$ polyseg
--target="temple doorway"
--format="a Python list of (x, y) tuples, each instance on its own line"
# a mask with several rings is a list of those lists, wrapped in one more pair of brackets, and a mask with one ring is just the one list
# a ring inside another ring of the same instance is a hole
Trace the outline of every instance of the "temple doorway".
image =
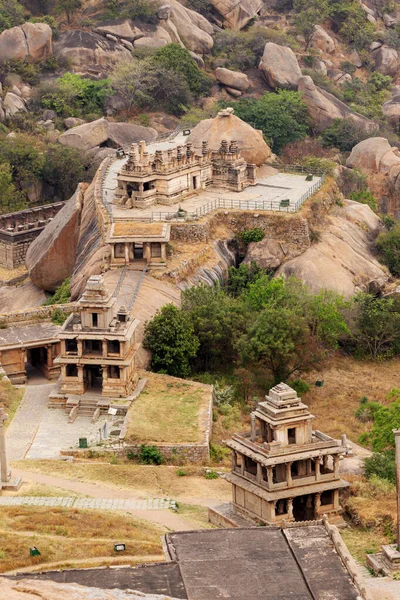
[(43, 377), (48, 377), (47, 369), (48, 359), (48, 351), (46, 347), (37, 347), (37, 348), (26, 349), (25, 362), (25, 367), (26, 375), (28, 380), (40, 379)]
[(299, 496), (293, 499), (293, 516), (296, 521), (304, 521), (313, 520), (316, 518), (315, 511), (315, 507), (314, 498), (311, 494), (309, 495)]
[(84, 374), (85, 388), (94, 391), (100, 391), (101, 393), (102, 387), (102, 368), (99, 366), (93, 365), (86, 365), (84, 368)]

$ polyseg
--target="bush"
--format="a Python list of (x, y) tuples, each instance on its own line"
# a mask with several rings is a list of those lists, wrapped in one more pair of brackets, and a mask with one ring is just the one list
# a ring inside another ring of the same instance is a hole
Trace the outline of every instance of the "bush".
[(162, 465), (165, 461), (164, 457), (156, 446), (147, 446), (146, 444), (142, 444), (139, 449), (138, 458), (142, 464), (151, 465)]
[(67, 72), (62, 77), (57, 79), (53, 85), (44, 85), (39, 88), (38, 92), (41, 103), (44, 108), (55, 110), (59, 116), (63, 117), (78, 116), (87, 116), (91, 113), (96, 117), (103, 114), (106, 99), (109, 95), (110, 91), (109, 81), (107, 79), (98, 81), (94, 81), (86, 79), (75, 73)]
[(216, 443), (210, 443), (210, 457), (212, 462), (217, 463), (221, 463), (230, 453), (230, 449), (226, 447)]
[(381, 217), (387, 231), (389, 231), (395, 227), (398, 223), (398, 221), (393, 217), (389, 215), (384, 215)]
[(214, 479), (218, 479), (219, 475), (214, 471), (210, 470), (208, 470), (204, 472), (204, 478), (205, 478), (209, 480)]
[(350, 199), (367, 205), (376, 213), (378, 209), (377, 201), (376, 199), (368, 188), (364, 188), (357, 192), (351, 192), (349, 196)]
[(364, 129), (347, 119), (335, 119), (334, 123), (322, 133), (323, 146), (337, 148), (342, 152), (350, 152), (354, 146), (363, 140), (371, 136), (373, 134), (368, 134)]
[(263, 229), (259, 227), (255, 227), (257, 228), (250, 229), (244, 230), (246, 231), (241, 232), (240, 236), (242, 240), (246, 245), (252, 242), (257, 242), (261, 241), (264, 237), (265, 233)]
[(396, 276), (400, 276), (400, 225), (397, 224), (386, 233), (382, 233), (377, 237), (376, 246), (382, 256), (385, 263), (389, 268), (392, 274)]
[(136, 19), (145, 23), (154, 24), (158, 24), (157, 10), (158, 12), (158, 6), (157, 2), (146, 0), (107, 0), (104, 4), (104, 10), (103, 17), (106, 19), (114, 19), (118, 18), (127, 19)]
[(0, 0), (0, 33), (5, 30), (21, 24), (25, 21), (25, 10), (23, 6), (16, 0)]
[(306, 394), (310, 389), (310, 385), (305, 381), (302, 379), (295, 379), (297, 380), (290, 381), (289, 384), (297, 393), (297, 394), (302, 395)]
[(45, 305), (65, 304), (69, 302), (70, 296), (71, 294), (70, 289), (71, 277), (69, 277), (57, 288), (52, 297), (47, 300), (44, 304)]
[(249, 123), (257, 129), (261, 129), (267, 141), (271, 146), (274, 152), (280, 153), (287, 144), (306, 137), (309, 130), (309, 117), (307, 108), (301, 96), (298, 92), (284, 90), (280, 90), (276, 93), (265, 93), (259, 100), (251, 99), (246, 99), (240, 100), (234, 104), (235, 108), (235, 114), (240, 118)]
[(228, 280), (226, 288), (228, 293), (232, 296), (235, 297), (239, 296), (248, 286), (259, 278), (265, 271), (259, 267), (255, 261), (250, 264), (242, 263), (237, 267), (229, 267), (228, 274)]
[(56, 325), (63, 325), (67, 318), (67, 315), (57, 308), (52, 314), (51, 319), (52, 323)]
[(197, 98), (201, 96), (209, 95), (212, 85), (212, 80), (205, 74), (201, 71), (198, 65), (187, 50), (178, 44), (172, 43), (158, 49), (155, 53), (152, 60), (156, 66), (161, 67), (178, 75), (183, 78), (193, 96)]

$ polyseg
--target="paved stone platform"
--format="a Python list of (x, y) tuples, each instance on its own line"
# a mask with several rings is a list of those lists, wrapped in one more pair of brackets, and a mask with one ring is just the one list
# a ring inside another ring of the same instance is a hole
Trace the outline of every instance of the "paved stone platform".
[(177, 506), (174, 500), (167, 498), (152, 498), (139, 500), (123, 499), (78, 498), (74, 497), (16, 496), (12, 497), (0, 496), (0, 506), (38, 506), (75, 508), (84, 509), (111, 510), (119, 510), (123, 511), (136, 510), (146, 510), (175, 509)]

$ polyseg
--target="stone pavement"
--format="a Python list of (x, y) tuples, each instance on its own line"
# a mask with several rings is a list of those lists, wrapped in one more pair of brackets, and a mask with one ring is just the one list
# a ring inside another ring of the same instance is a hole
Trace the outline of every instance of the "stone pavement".
[(14, 496), (12, 497), (0, 496), (0, 506), (36, 506), (59, 507), (86, 509), (109, 510), (119, 510), (123, 511), (136, 510), (144, 510), (177, 509), (176, 502), (169, 498), (127, 499), (112, 499), (64, 497), (24, 496)]
[(10, 461), (24, 459), (31, 446), (41, 422), (47, 410), (48, 397), (55, 384), (54, 383), (27, 386), (23, 399), (6, 432), (7, 456)]

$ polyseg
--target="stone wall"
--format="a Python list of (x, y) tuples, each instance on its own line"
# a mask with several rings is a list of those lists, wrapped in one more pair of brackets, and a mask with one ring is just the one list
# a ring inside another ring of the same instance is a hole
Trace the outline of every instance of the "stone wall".
[(0, 314), (0, 328), (5, 328), (9, 326), (28, 325), (51, 320), (52, 317), (55, 311), (60, 311), (67, 316), (77, 310), (77, 303), (69, 303), (67, 304), (58, 304), (46, 306), (42, 306), (35, 308)]
[(45, 227), (64, 205), (64, 201), (52, 204), (43, 206), (6, 214), (0, 216), (0, 265), (9, 269), (13, 269), (24, 263), (25, 257), (30, 244), (38, 237)]

